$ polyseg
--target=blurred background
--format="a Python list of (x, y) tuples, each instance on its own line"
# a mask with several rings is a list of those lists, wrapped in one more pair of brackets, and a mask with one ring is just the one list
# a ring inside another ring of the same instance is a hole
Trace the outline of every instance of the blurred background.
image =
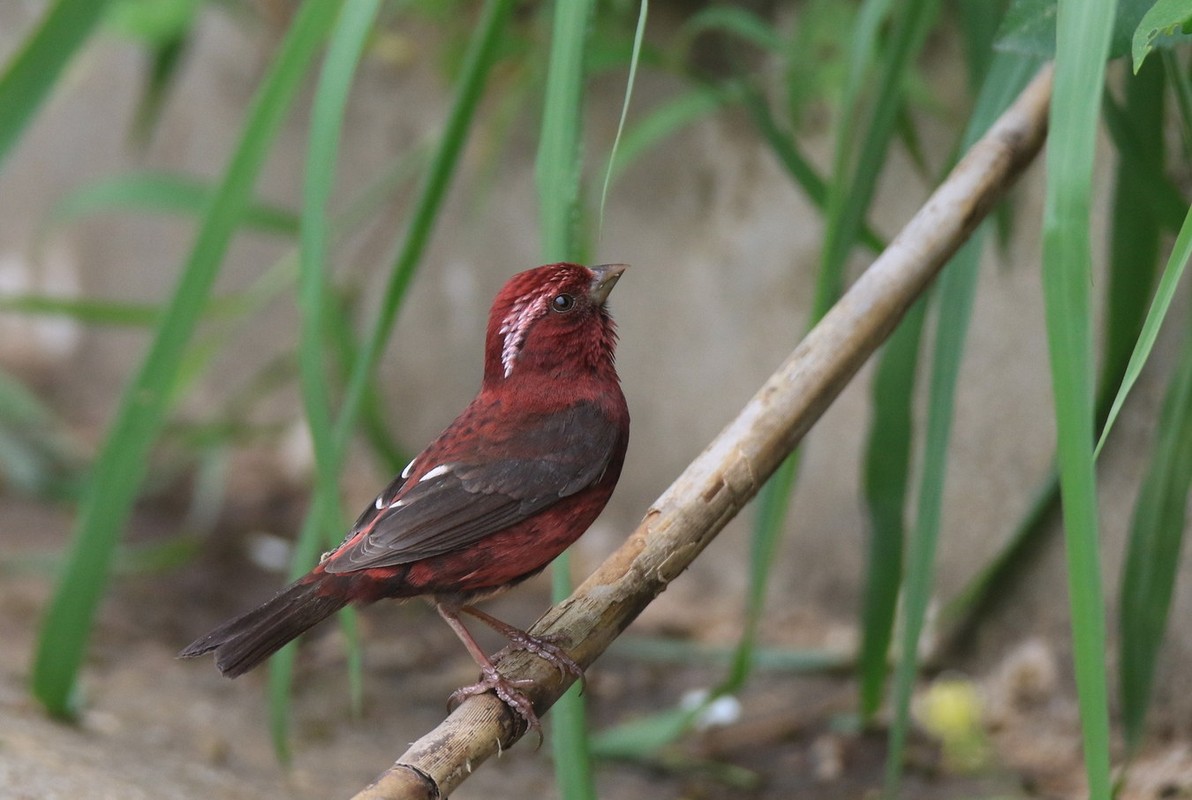
[[(625, 474), (605, 514), (573, 549), (569, 570), (580, 581), (632, 531), (651, 503), (736, 413), (834, 299), (920, 206), (969, 142), (1049, 57), (1053, 32), (1031, 26), (1055, 10), (1045, 2), (653, 2), (636, 57), (637, 3), (596, 2), (573, 47), (582, 47), (577, 193), (552, 234), (540, 147), (563, 10), (535, 2), (301, 3), (284, 0), (118, 0), (89, 4), (28, 2), (0, 5), (0, 264), (0, 781), (13, 797), (349, 797), (441, 718), (447, 695), (475, 669), (429, 606), (384, 604), (314, 633), (285, 673), (226, 682), (209, 663), (175, 663), (173, 654), (202, 631), (272, 594), (468, 402), (479, 384), (487, 306), (508, 275), (543, 262), (561, 235), (569, 259), (632, 264), (610, 300), (622, 336), (617, 361), (634, 423)], [(589, 672), (587, 750), (600, 797), (860, 797), (900, 782), (906, 797), (1087, 796), (1074, 666), (1066, 566), (1055, 479), (1055, 424), (1040, 255), (1045, 182), (1041, 163), (1029, 169), (967, 256), (973, 294), (940, 286), (815, 426), (794, 461)], [(1192, 794), (1192, 597), (1181, 542), (1192, 461), (1186, 280), (1098, 462), (1099, 556), (1108, 639), (1095, 667), (1107, 676), (1113, 764), (1126, 766), (1123, 797)], [(1186, 55), (1175, 38), (1135, 76), (1127, 57), (1109, 62), (1091, 198), (1098, 421), (1104, 421), (1187, 208)], [(523, 745), (475, 773), (457, 797), (567, 796), (568, 759)], [(321, 371), (337, 419), (354, 367), (365, 379), (330, 477), (317, 474), (303, 359)], [(352, 10), (368, 19), (341, 120), (318, 105), (316, 90)], [(338, 130), (320, 251), (301, 238), (319, 124)], [(546, 575), (489, 605), (494, 614), (528, 626), (550, 603)], [(907, 572), (922, 568), (926, 587), (908, 605), (918, 667), (904, 645)], [(324, 310), (304, 340), (301, 286), (311, 274)], [(343, 498), (340, 526), (310, 511), (316, 485)], [(886, 667), (902, 662), (917, 676), (899, 701)], [(608, 169), (633, 63), (636, 77), (616, 160)], [(1145, 8), (1119, 10), (1118, 29), (1135, 29)], [(964, 354), (951, 369), (936, 353), (951, 340)], [(939, 420), (952, 419), (951, 440), (926, 435)], [(370, 336), (383, 346), (367, 364)]]

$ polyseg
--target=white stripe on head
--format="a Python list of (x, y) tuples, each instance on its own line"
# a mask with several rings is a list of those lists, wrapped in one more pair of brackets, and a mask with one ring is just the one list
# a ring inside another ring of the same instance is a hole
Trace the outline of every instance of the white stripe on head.
[(516, 360), (524, 344), (530, 324), (545, 312), (551, 294), (540, 291), (519, 297), (512, 306), (500, 325), (499, 332), (504, 338), (501, 355), (501, 359), (504, 370), (504, 375), (507, 379), (511, 375)]

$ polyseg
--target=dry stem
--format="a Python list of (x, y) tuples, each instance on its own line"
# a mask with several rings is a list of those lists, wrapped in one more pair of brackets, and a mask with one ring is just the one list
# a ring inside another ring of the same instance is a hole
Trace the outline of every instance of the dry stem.
[[(568, 599), (548, 610), (533, 632), (564, 634), (574, 645), (570, 655), (584, 667), (592, 663), (656, 595), (678, 576), (757, 491), (900, 319), (999, 198), (1037, 154), (1045, 137), (1052, 70), (1045, 68), (959, 164), (892, 243), (807, 336), (736, 417), (659, 498), (630, 537)], [(390, 800), (443, 797), (453, 790), (486, 758), (513, 744), (523, 733), (506, 706), (491, 694), (468, 698), (438, 727), (418, 741), (354, 800)], [(511, 678), (535, 680), (528, 694), (541, 715), (571, 684), (554, 667), (524, 652), (501, 661), (502, 672)]]

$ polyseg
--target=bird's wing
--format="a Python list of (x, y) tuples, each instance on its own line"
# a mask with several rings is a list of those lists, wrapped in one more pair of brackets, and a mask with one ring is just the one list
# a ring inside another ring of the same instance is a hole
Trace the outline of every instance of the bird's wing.
[(618, 433), (614, 424), (595, 404), (584, 402), (477, 439), (474, 453), (433, 466), (414, 485), (390, 487), (361, 517), (343, 545), (323, 564), (326, 572), (339, 573), (408, 563), (460, 549), (523, 520), (554, 503), (596, 483), (603, 474), (616, 452)]

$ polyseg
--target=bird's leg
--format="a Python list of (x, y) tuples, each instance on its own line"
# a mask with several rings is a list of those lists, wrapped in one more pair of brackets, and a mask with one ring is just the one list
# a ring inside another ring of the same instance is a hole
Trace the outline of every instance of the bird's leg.
[(459, 612), (463, 609), (436, 602), (435, 606), (441, 616), (458, 636), (481, 669), (482, 678), (478, 683), (456, 689), (449, 698), (449, 705), (453, 707), (468, 697), (491, 691), (526, 722), (529, 729), (538, 733), (540, 747), (542, 739), (541, 723), (528, 697), (517, 686), (531, 684), (530, 680), (520, 681), (511, 680), (501, 675), (459, 618)]
[(470, 615), (483, 622), (507, 638), (511, 644), (497, 654), (496, 661), (511, 652), (522, 650), (530, 652), (555, 666), (562, 676), (570, 675), (581, 682), (581, 691), (586, 688), (586, 680), (583, 668), (559, 645), (566, 641), (566, 636), (561, 634), (541, 636), (536, 636), (496, 618), (472, 606), (464, 605), (458, 611)]

